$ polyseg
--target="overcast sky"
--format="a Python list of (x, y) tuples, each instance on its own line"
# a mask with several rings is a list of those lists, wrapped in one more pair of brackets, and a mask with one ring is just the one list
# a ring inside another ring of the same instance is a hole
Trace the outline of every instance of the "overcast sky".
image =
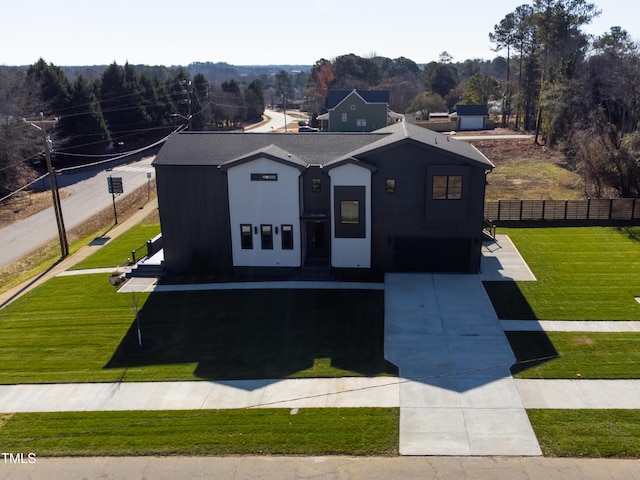
[[(12, 0), (3, 6), (0, 33), (0, 65), (29, 65), (41, 58), (58, 66), (124, 63), (155, 65), (186, 65), (192, 62), (225, 62), (236, 65), (299, 64), (310, 65), (322, 58), (330, 59), (349, 53), (367, 57), (373, 54), (391, 58), (403, 56), (421, 64), (436, 60), (441, 52), (447, 51), (457, 62), (472, 58), (494, 59), (488, 35), (503, 17), (528, 0), (493, 0), (486, 2), (475, 0), (440, 1), (416, 0), (391, 1), (373, 0), (284, 0), (264, 1), (192, 0), (188, 1), (92, 0)], [(603, 13), (585, 31), (599, 36), (613, 26), (620, 26), (628, 31), (634, 40), (640, 41), (640, 2), (633, 0), (594, 0)]]

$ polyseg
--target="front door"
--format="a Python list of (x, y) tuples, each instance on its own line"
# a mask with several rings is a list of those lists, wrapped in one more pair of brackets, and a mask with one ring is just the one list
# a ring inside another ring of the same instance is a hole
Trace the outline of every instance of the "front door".
[(306, 224), (306, 257), (305, 261), (311, 260), (318, 261), (328, 261), (329, 257), (329, 224), (325, 221), (308, 221)]

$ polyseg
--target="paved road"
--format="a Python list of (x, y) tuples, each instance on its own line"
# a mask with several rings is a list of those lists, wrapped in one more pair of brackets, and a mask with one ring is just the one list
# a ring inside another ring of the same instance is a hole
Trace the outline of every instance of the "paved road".
[[(616, 479), (640, 480), (640, 471), (637, 460), (622, 460), (522, 457), (361, 457), (278, 457), (264, 456), (256, 457), (240, 456), (218, 457), (140, 457), (38, 458), (36, 452), (35, 463), (14, 464), (4, 463), (0, 457), (0, 480), (62, 480), (77, 479), (96, 480), (129, 479), (177, 480), (208, 479), (245, 480), (251, 479), (276, 480), (304, 479), (333, 480), (387, 480), (392, 479), (441, 480), (445, 479), (468, 480), (608, 480)], [(28, 454), (24, 454), (25, 463)]]
[[(112, 205), (112, 197), (107, 188), (107, 176), (123, 177), (123, 186), (125, 194), (148, 183), (147, 172), (154, 176), (154, 170), (151, 164), (154, 157), (150, 156), (129, 164), (111, 168), (99, 167), (70, 172), (59, 176), (59, 186), (71, 194), (61, 202), (65, 226), (67, 231), (85, 221), (104, 209)], [(0, 230), (0, 268), (5, 266), (19, 259), (50, 241), (58, 238), (57, 227), (52, 207), (12, 225)]]
[(252, 128), (244, 129), (253, 133), (268, 133), (282, 129), (285, 127), (285, 118), (287, 125), (298, 120), (298, 118), (287, 114), (286, 118), (283, 112), (271, 110), (265, 110), (264, 114), (268, 119), (267, 121)]

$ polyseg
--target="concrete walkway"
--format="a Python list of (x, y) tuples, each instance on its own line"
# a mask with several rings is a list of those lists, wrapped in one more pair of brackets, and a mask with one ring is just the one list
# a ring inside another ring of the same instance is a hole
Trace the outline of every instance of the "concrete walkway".
[[(222, 381), (93, 383), (0, 385), (0, 412), (126, 411), (137, 410), (184, 410), (261, 408), (398, 407), (412, 409), (432, 409), (430, 413), (452, 414), (451, 402), (470, 417), (479, 413), (491, 403), (498, 401), (497, 396), (507, 392), (511, 403), (528, 408), (555, 409), (640, 409), (640, 380), (513, 380), (516, 390), (504, 378), (495, 380), (466, 378), (462, 375), (418, 380), (392, 377), (356, 377), (325, 379), (252, 380)], [(432, 402), (426, 407), (415, 406), (417, 394)], [(436, 416), (430, 428), (442, 430), (444, 424)], [(408, 410), (409, 418), (416, 418), (421, 412)]]
[(636, 321), (574, 321), (534, 320), (530, 321), (522, 320), (501, 320), (502, 328), (506, 331), (528, 331), (539, 332), (544, 331), (551, 332), (555, 331), (560, 332), (600, 332), (604, 333), (625, 332), (640, 332), (640, 322)]

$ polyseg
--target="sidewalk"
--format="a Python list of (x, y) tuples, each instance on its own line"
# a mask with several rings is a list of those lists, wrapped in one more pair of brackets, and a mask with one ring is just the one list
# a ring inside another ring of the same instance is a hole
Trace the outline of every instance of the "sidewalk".
[[(428, 407), (409, 407), (414, 408), (432, 408), (433, 414), (447, 414), (445, 402), (452, 397), (462, 410), (482, 409), (487, 402), (504, 401), (500, 396), (507, 382), (505, 378), (490, 382), (466, 380), (457, 375), (449, 377), (426, 377), (420, 380), (397, 377), (353, 377), (313, 379), (161, 382), (146, 382), (0, 385), (0, 412), (50, 412), (95, 411), (241, 409), (254, 408), (279, 408), (386, 407), (407, 407), (417, 399), (411, 395), (421, 395), (430, 402)], [(509, 387), (507, 401), (518, 403), (526, 408), (555, 409), (640, 409), (640, 380), (529, 380), (515, 379), (513, 387)], [(452, 389), (447, 385), (457, 383), (464, 388)], [(432, 428), (441, 423), (434, 421)]]

